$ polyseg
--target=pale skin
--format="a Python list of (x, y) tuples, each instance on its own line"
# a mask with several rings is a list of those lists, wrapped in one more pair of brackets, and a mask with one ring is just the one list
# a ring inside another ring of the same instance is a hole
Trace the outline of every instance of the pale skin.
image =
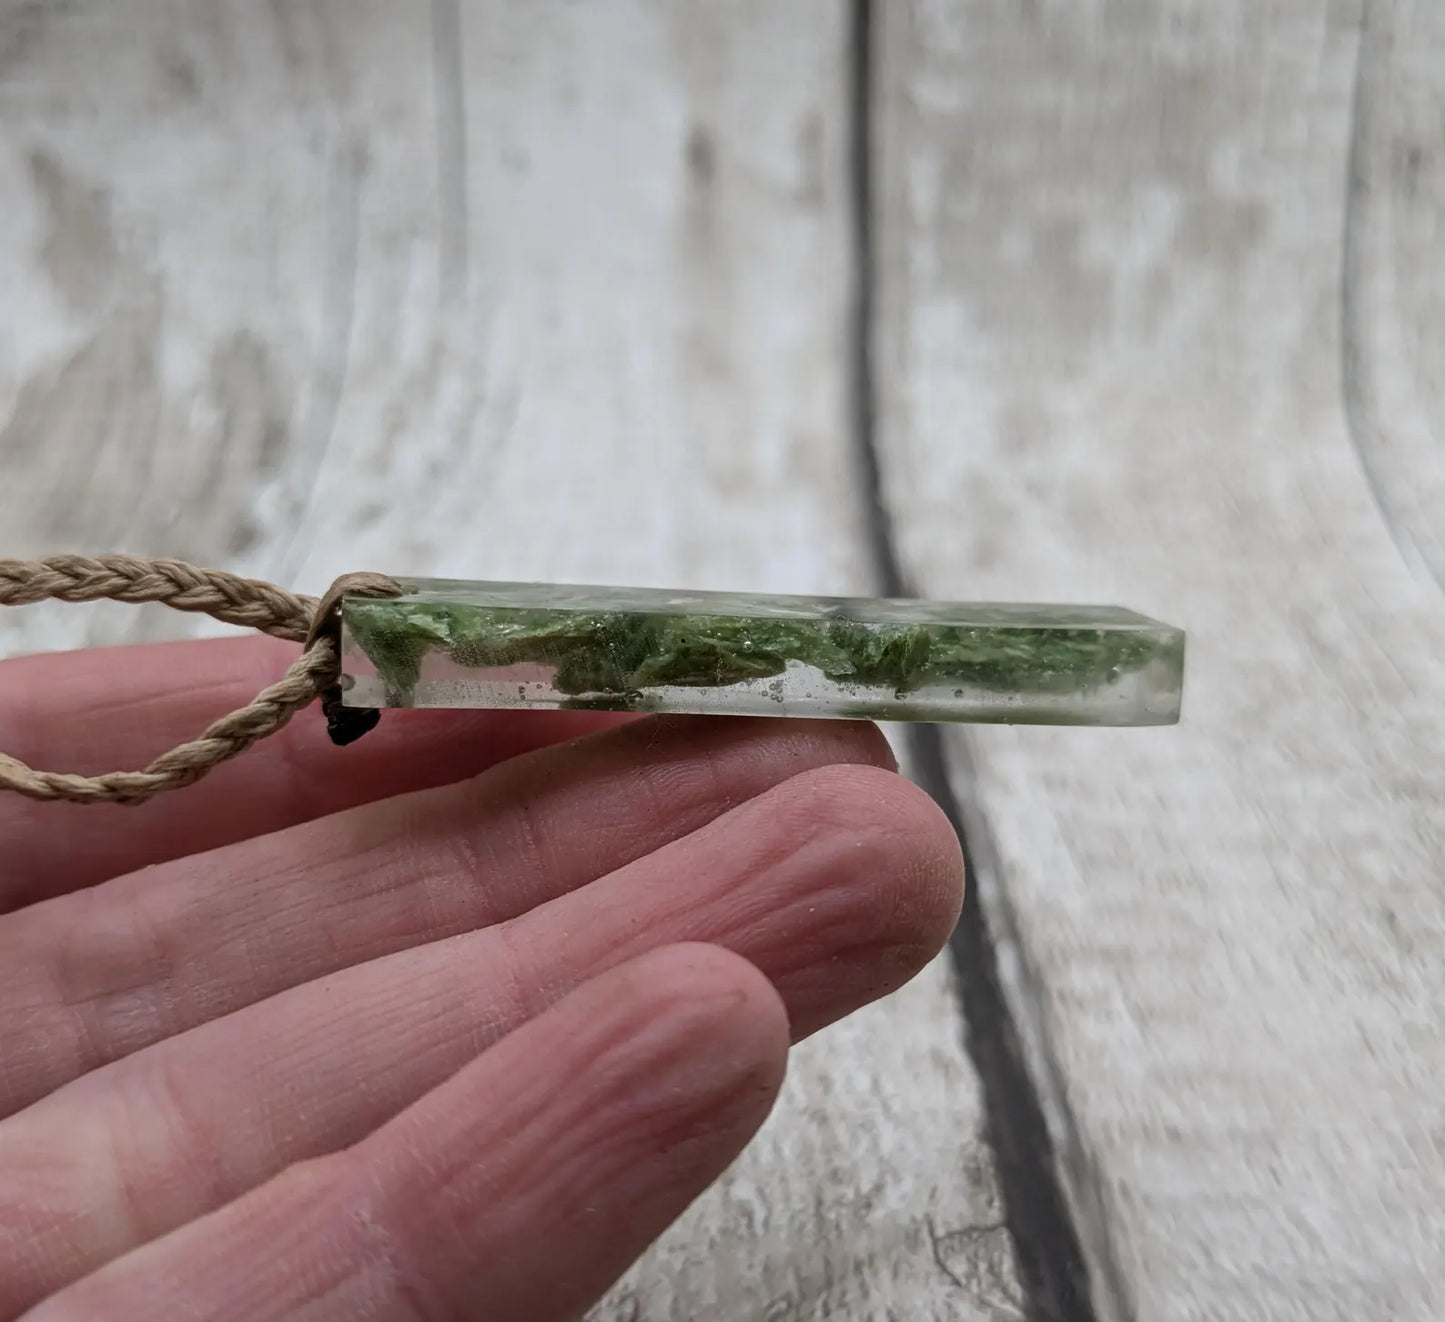
[[(883, 737), (867, 722), (617, 718), (586, 714), (399, 712), (352, 749), (331, 749), (314, 712), (202, 782), (137, 809), (0, 801), (0, 1318), (348, 1322), (556, 1322), (577, 1318), (743, 1149), (774, 1103), (791, 1044), (902, 985), (942, 947), (962, 902), (962, 863), (954, 832), (928, 797), (896, 775)], [(138, 765), (255, 693), (295, 649), (240, 639), (0, 662), (0, 748), (36, 766), (91, 772)]]

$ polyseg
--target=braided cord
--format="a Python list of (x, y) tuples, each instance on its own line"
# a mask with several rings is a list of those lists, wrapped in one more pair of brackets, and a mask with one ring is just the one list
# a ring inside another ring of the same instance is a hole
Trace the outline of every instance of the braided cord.
[(0, 752), (0, 787), (36, 800), (141, 804), (161, 792), (193, 784), (213, 768), (281, 729), (297, 713), (321, 696), (334, 742), (347, 744), (377, 724), (377, 712), (340, 706), (340, 603), (343, 595), (397, 596), (402, 590), (394, 580), (375, 574), (344, 574), (321, 599), (295, 594), (268, 583), (166, 559), (146, 560), (120, 556), (87, 557), (64, 554), (34, 561), (0, 560), (0, 606), (33, 604), (48, 599), (79, 603), (106, 599), (134, 603), (154, 602), (306, 645), (279, 681), (267, 686), (248, 705), (215, 721), (198, 736), (166, 752), (141, 769), (87, 776), (36, 770)]

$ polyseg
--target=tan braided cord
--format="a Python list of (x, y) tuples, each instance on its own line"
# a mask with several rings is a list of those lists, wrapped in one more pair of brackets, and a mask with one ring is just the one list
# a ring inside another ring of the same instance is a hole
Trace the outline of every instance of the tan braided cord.
[(318, 697), (322, 696), (336, 742), (349, 742), (375, 724), (375, 713), (340, 711), (339, 607), (342, 595), (395, 596), (403, 590), (394, 580), (378, 574), (344, 574), (320, 600), (290, 592), (269, 583), (171, 560), (65, 555), (30, 561), (0, 559), (0, 605), (25, 605), (49, 599), (78, 603), (107, 599), (133, 603), (155, 602), (306, 645), (279, 681), (267, 687), (246, 706), (215, 721), (198, 736), (166, 752), (141, 769), (89, 776), (32, 769), (13, 757), (0, 752), (0, 786), (37, 800), (141, 804), (161, 792), (192, 784), (216, 766), (277, 731)]

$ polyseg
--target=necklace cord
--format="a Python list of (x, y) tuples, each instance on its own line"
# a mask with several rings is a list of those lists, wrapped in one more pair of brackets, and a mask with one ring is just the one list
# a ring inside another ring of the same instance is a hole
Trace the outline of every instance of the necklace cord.
[(302, 652), (279, 680), (263, 689), (249, 704), (213, 722), (201, 734), (164, 753), (141, 769), (89, 776), (33, 769), (10, 755), (0, 753), (0, 790), (10, 790), (35, 800), (138, 805), (163, 792), (193, 784), (209, 771), (283, 728), (297, 713), (320, 697), (333, 743), (350, 744), (376, 726), (380, 714), (373, 709), (342, 706), (339, 669), (342, 596), (393, 597), (403, 592), (396, 580), (372, 572), (341, 575), (320, 599), (293, 593), (272, 584), (169, 559), (143, 559), (114, 555), (94, 557), (59, 555), (31, 561), (0, 559), (0, 606), (18, 606), (52, 600), (76, 603), (106, 599), (131, 603), (156, 603), (303, 644)]

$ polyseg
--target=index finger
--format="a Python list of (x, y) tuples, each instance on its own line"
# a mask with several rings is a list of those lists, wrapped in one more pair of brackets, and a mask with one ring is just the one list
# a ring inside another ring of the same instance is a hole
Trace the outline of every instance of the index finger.
[[(523, 751), (588, 733), (625, 718), (594, 713), (492, 711), (454, 712), (390, 711), (377, 729), (359, 744), (341, 750), (331, 745), (319, 714), (304, 713), (276, 735), (184, 790), (162, 794), (142, 807), (33, 802), (16, 795), (0, 796), (0, 913), (163, 861), (263, 834), (379, 798), (461, 780)], [(100, 649), (0, 661), (0, 750), (38, 767), (89, 774), (136, 767), (196, 734), (217, 717), (244, 704), (281, 675), (296, 653), (296, 646), (261, 637)]]

